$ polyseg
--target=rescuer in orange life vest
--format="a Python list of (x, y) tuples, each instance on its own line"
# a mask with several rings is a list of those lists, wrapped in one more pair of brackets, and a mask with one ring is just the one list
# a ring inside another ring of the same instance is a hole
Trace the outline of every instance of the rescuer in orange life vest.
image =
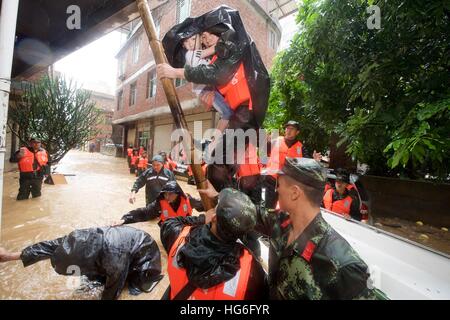
[[(296, 121), (290, 120), (284, 126), (285, 132), (284, 137), (281, 136), (270, 142), (267, 150), (270, 150), (270, 155), (266, 166), (262, 173), (264, 176), (262, 186), (265, 190), (265, 200), (266, 208), (275, 208), (278, 197), (276, 191), (277, 172), (283, 167), (286, 157), (295, 158), (311, 158), (311, 156), (303, 144), (297, 137), (300, 132), (300, 124)], [(314, 151), (312, 156), (316, 161), (320, 162), (322, 155)]]
[(129, 168), (131, 167), (131, 159), (133, 155), (133, 148), (132, 144), (130, 144), (128, 149), (127, 150), (127, 160)]
[(148, 167), (148, 160), (147, 153), (148, 152), (144, 151), (141, 156), (140, 155), (137, 163), (137, 167), (136, 176), (138, 176), (142, 174)]
[[(256, 147), (250, 142), (246, 141), (245, 148), (243, 151), (243, 159), (237, 159), (236, 164), (237, 162), (236, 176), (238, 189), (246, 194), (251, 198), (254, 203), (259, 203), (261, 196), (260, 180), (261, 178), (261, 167), (262, 167), (257, 151)], [(238, 158), (240, 155), (240, 150), (238, 150)], [(243, 162), (240, 160), (244, 160)]]
[(160, 151), (158, 154), (162, 156), (164, 160), (164, 168), (165, 168), (173, 172), (177, 165), (170, 157), (168, 157), (167, 153), (163, 151)]
[(355, 190), (351, 187), (350, 182), (350, 177), (348, 172), (342, 169), (338, 169), (336, 174), (335, 189), (331, 189), (327, 190), (323, 198), (323, 207), (329, 210), (344, 216), (348, 218), (352, 218), (356, 220), (361, 221), (362, 217), (360, 210), (360, 203), (359, 198)]
[(17, 200), (24, 200), (29, 198), (30, 192), (33, 198), (40, 197), (41, 195), (41, 189), (44, 176), (49, 174), (48, 159), (47, 151), (41, 147), (41, 142), (36, 138), (31, 138), (28, 147), (21, 147), (20, 150), (15, 153), (15, 157), (18, 161), (18, 165), (20, 173), (20, 177), (19, 181), (20, 185), (19, 192), (17, 196)]
[(186, 195), (176, 181), (168, 181), (162, 188), (157, 198), (145, 207), (139, 208), (131, 211), (124, 215), (119, 222), (114, 223), (113, 225), (117, 225), (148, 221), (160, 217), (159, 225), (165, 221), (166, 219), (180, 216), (185, 217), (192, 215), (192, 207), (198, 210), (204, 210), (200, 200), (192, 198), (190, 195)]
[(136, 149), (134, 149), (132, 153), (131, 159), (130, 162), (130, 173), (135, 175), (137, 167), (139, 159), (139, 151)]
[(258, 260), (254, 258), (248, 249), (238, 242), (248, 231), (252, 230), (256, 223), (256, 209), (250, 198), (241, 192), (230, 188), (220, 191), (217, 207), (197, 217), (179, 217), (166, 220), (161, 226), (161, 241), (168, 255), (168, 273), (170, 285), (162, 299), (181, 300), (193, 299), (198, 300), (249, 300), (266, 298), (268, 293), (264, 271)]

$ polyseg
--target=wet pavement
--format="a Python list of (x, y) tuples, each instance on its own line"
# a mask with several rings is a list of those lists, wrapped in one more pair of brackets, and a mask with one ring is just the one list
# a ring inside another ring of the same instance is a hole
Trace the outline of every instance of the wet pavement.
[[(23, 201), (15, 201), (19, 184), (17, 171), (5, 173), (4, 178), (3, 213), (1, 238), (0, 245), (11, 251), (20, 251), (30, 244), (63, 236), (76, 229), (108, 225), (113, 221), (119, 220), (122, 215), (135, 208), (145, 206), (145, 192), (143, 187), (137, 194), (135, 204), (128, 204), (128, 198), (131, 187), (137, 177), (129, 173), (126, 160), (96, 153), (90, 153), (71, 150), (56, 168), (56, 172), (75, 176), (66, 176), (67, 184), (52, 185), (44, 184), (42, 190), (42, 197)], [(0, 299), (99, 299), (102, 289), (80, 291), (80, 278), (57, 275), (51, 266), (50, 260), (45, 260), (23, 269), (21, 261), (17, 261), (0, 264)], [(124, 289), (119, 299), (160, 299), (168, 285), (168, 279), (166, 275), (152, 292), (133, 296), (129, 294), (127, 288)], [(147, 231), (157, 242), (161, 252), (163, 271), (165, 273), (167, 257), (160, 242), (159, 229), (155, 220), (150, 222), (136, 223), (131, 226)], [(198, 197), (195, 187), (180, 181), (183, 190)]]

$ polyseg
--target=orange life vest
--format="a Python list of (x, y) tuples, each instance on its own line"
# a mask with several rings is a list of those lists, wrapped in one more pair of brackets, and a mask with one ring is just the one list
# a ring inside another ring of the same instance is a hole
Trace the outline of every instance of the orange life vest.
[(144, 148), (142, 147), (140, 147), (139, 152), (139, 156), (141, 156), (144, 151)]
[[(252, 256), (246, 248), (240, 258), (240, 269), (232, 279), (207, 289), (203, 289), (197, 288), (187, 300), (244, 300), (251, 271), (252, 260)], [(185, 287), (188, 282), (188, 278), (185, 269), (178, 266), (177, 259), (177, 255), (181, 247), (184, 245), (186, 236), (189, 234), (191, 227), (188, 226), (183, 228), (183, 229), (179, 236), (172, 246), (168, 256), (168, 272), (171, 290), (170, 291), (170, 300), (174, 299), (179, 292)]]
[(137, 167), (140, 169), (147, 169), (148, 165), (148, 158), (140, 157), (138, 163)]
[(164, 162), (164, 167), (169, 170), (172, 171), (176, 168), (176, 164), (173, 160), (167, 159), (165, 163)]
[(260, 175), (261, 171), (261, 165), (257, 152), (256, 147), (251, 144), (249, 144), (245, 152), (244, 163), (240, 164), (236, 173), (238, 179), (239, 178), (248, 176), (259, 175)]
[(132, 166), (136, 166), (136, 162), (138, 161), (139, 157), (138, 155), (133, 155), (131, 158), (131, 164)]
[(266, 167), (267, 173), (275, 177), (277, 176), (276, 174), (284, 165), (286, 157), (299, 158), (303, 157), (302, 149), (303, 145), (299, 140), (289, 148), (286, 143), (284, 137), (278, 137), (273, 146), (272, 147), (271, 154)]
[(333, 202), (333, 194), (335, 190), (333, 189), (329, 189), (325, 194), (323, 200), (324, 206), (326, 209), (331, 211), (342, 215), (348, 218), (350, 218), (350, 213), (351, 205), (353, 200), (348, 194), (345, 198)]
[(192, 209), (188, 198), (185, 198), (181, 196), (180, 204), (178, 208), (177, 212), (175, 212), (169, 203), (164, 199), (160, 200), (161, 213), (160, 218), (160, 219), (163, 223), (166, 219), (180, 216), (184, 217), (189, 216), (192, 214)]
[(31, 152), (28, 148), (24, 147), (23, 146), (22, 150), (25, 150), (24, 155), (18, 162), (18, 164), (20, 172), (33, 172), (33, 165), (35, 157), (38, 163), (38, 167), (37, 167), (36, 171), (40, 171), (41, 167), (47, 165), (48, 161), (48, 156), (46, 151), (42, 149), (35, 153)]
[(127, 151), (127, 155), (128, 157), (132, 157), (133, 153), (133, 148), (128, 148)]
[(324, 192), (324, 196), (325, 194), (328, 190), (333, 189), (333, 188), (330, 183), (326, 183), (325, 185)]
[[(204, 163), (201, 165), (203, 173), (206, 177), (206, 171), (207, 165), (208, 164)], [(193, 172), (191, 168), (191, 165), (189, 165), (188, 168), (188, 176), (193, 176)]]
[(177, 168), (177, 162), (176, 162), (173, 160), (169, 158), (168, 161), (169, 164), (171, 168), (170, 170), (172, 171)]
[[(252, 110), (252, 103), (251, 96), (245, 74), (244, 64), (241, 62), (236, 72), (231, 80), (226, 84), (221, 86), (217, 86), (217, 90), (222, 94), (225, 100), (232, 110), (236, 110), (238, 106), (246, 102), (250, 103), (249, 104), (249, 109)], [(215, 54), (211, 60), (211, 65), (218, 58)]]

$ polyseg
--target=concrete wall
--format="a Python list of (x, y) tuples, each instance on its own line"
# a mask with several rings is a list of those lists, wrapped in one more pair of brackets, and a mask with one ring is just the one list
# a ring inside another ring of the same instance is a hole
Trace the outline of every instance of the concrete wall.
[(450, 184), (438, 184), (427, 182), (422, 182), (389, 178), (370, 176), (362, 176), (361, 181), (363, 185), (368, 192), (371, 203), (371, 212), (374, 217), (394, 217), (411, 221), (419, 221), (438, 227), (450, 227)]

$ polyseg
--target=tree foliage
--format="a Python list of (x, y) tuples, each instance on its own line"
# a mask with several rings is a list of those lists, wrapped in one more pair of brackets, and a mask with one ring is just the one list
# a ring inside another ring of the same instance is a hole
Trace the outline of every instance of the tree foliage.
[[(346, 142), (348, 154), (360, 161), (369, 165), (373, 174), (384, 175), (403, 175), (416, 178), (428, 174), (443, 178), (448, 176), (450, 160), (450, 99), (449, 56), (450, 48), (449, 29), (450, 9), (448, 1), (428, 1), (410, 0), (406, 1), (320, 0), (304, 0), (299, 6), (297, 21), (300, 31), (295, 35), (290, 47), (278, 56), (272, 72), (273, 86), (267, 125), (274, 127), (289, 117), (298, 118), (305, 127), (311, 130), (305, 140), (309, 143), (320, 143), (334, 133), (339, 135), (342, 143)], [(378, 5), (381, 15), (381, 29), (368, 29), (367, 21), (371, 14), (366, 11), (370, 5)]]
[[(96, 127), (100, 119), (99, 111), (90, 99), (90, 92), (79, 88), (76, 83), (59, 76), (51, 77), (46, 76), (34, 83), (27, 83), (23, 85), (18, 101), (14, 103), (9, 111), (8, 125), (12, 132), (23, 144), (27, 144), (29, 137), (38, 137), (49, 154), (49, 163), (54, 164), (60, 161), (69, 150), (87, 141), (98, 133)], [(14, 124), (18, 125), (17, 131)]]

